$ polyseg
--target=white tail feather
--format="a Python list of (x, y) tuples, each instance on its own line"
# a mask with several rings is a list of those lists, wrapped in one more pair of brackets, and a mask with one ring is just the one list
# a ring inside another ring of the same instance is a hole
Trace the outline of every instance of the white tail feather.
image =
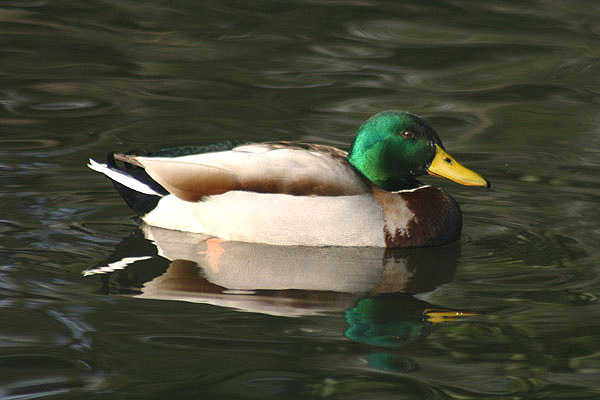
[(150, 256), (142, 256), (140, 257), (127, 257), (120, 260), (116, 262), (111, 263), (105, 266), (94, 268), (88, 269), (82, 272), (82, 276), (87, 276), (91, 275), (111, 273), (115, 271), (125, 269), (129, 265), (139, 261), (153, 258)]
[(163, 195), (157, 192), (145, 183), (139, 181), (133, 177), (115, 169), (110, 168), (108, 165), (99, 163), (92, 159), (90, 159), (87, 166), (93, 170), (101, 173), (113, 180), (131, 189), (145, 194), (152, 195), (162, 196)]

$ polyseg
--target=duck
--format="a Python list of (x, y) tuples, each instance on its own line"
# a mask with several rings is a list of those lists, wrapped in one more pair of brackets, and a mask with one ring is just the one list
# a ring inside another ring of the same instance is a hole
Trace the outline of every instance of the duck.
[(156, 151), (110, 152), (106, 164), (90, 159), (88, 167), (105, 175), (128, 205), (146, 225), (207, 235), (220, 240), (250, 242), (286, 246), (364, 246), (398, 248), (438, 246), (458, 241), (462, 230), (462, 213), (458, 204), (444, 189), (419, 182), (417, 177), (428, 174), (468, 186), (490, 188), (489, 181), (456, 161), (446, 150), (434, 128), (422, 118), (410, 112), (392, 110), (376, 113), (360, 126), (348, 152), (328, 145), (284, 141), (262, 142), (225, 141), (210, 145), (172, 147)]

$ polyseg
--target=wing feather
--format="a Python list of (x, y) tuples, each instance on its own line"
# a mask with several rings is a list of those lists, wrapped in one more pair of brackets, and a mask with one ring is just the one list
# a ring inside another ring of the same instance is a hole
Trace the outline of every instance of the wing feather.
[(197, 201), (206, 196), (220, 194), (233, 190), (253, 191), (263, 193), (282, 193), (296, 195), (314, 195), (329, 196), (352, 195), (368, 192), (368, 188), (360, 176), (345, 160), (345, 152), (329, 146), (292, 144), (279, 142), (273, 143), (242, 145), (227, 151), (198, 154), (171, 158), (135, 156), (131, 161), (143, 166), (149, 175), (171, 193), (184, 200)]

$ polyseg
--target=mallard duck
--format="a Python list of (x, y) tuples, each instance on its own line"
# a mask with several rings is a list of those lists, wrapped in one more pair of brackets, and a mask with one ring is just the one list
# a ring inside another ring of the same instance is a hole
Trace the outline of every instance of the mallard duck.
[(416, 179), (419, 175), (428, 174), (449, 179), (463, 185), (489, 187), (489, 182), (478, 174), (464, 167), (448, 154), (434, 129), (423, 119), (411, 113), (399, 111), (385, 111), (372, 116), (359, 128), (349, 153), (326, 145), (286, 142), (253, 143), (249, 142), (223, 142), (208, 146), (175, 147), (152, 152), (110, 153), (106, 165), (90, 159), (89, 167), (107, 176), (130, 207), (149, 225), (170, 229), (206, 234), (227, 240), (265, 243), (279, 245), (414, 247), (442, 245), (458, 240), (462, 227), (462, 216), (457, 202), (441, 188), (422, 184)]

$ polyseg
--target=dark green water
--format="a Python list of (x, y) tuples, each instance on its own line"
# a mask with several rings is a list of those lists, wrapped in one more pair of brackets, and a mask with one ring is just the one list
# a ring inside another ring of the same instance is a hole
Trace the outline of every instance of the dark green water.
[[(68, 398), (379, 399), (514, 398), (600, 399), (600, 212), (600, 4), (596, 1), (387, 2), (381, 1), (260, 1), (42, 1), (0, 2), (0, 399)], [(85, 167), (88, 157), (102, 159), (108, 151), (209, 143), (223, 139), (302, 140), (348, 147), (360, 122), (383, 109), (404, 109), (425, 116), (437, 129), (450, 153), (494, 182), (491, 190), (477, 190), (427, 178), (448, 190), (462, 205), (465, 226), (460, 243), (446, 248), (387, 253), (379, 249), (309, 249), (230, 244), (226, 265), (216, 268), (206, 261), (207, 243), (197, 237), (171, 235), (165, 231), (144, 232), (107, 181)], [(82, 275), (121, 257), (152, 256), (111, 273)], [(463, 310), (467, 315), (441, 322), (440, 310)]]

